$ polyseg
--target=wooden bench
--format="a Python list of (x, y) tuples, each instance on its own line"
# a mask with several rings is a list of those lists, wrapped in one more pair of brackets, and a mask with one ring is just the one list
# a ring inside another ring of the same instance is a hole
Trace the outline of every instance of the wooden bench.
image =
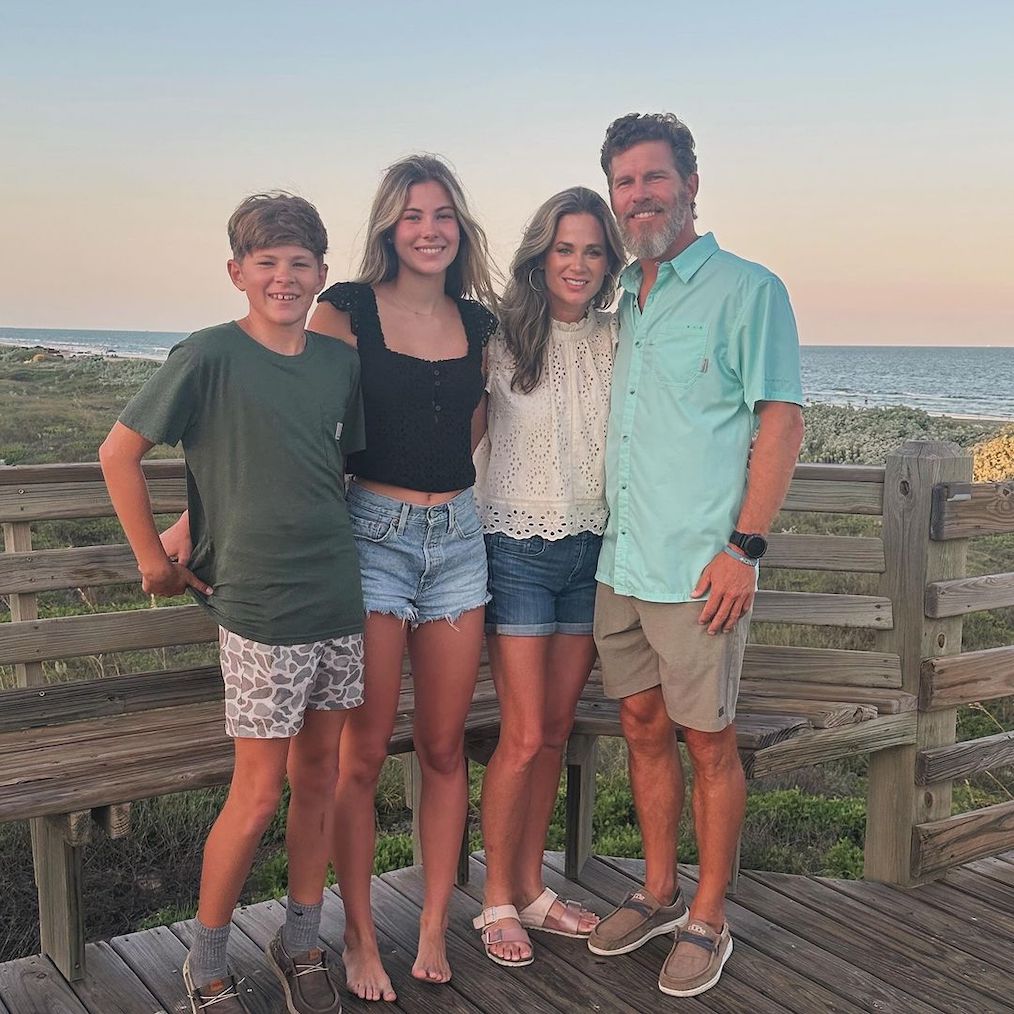
[[(33, 526), (49, 521), (111, 517), (112, 510), (96, 463), (0, 468), (0, 513), (7, 553), (0, 555), (0, 594), (10, 602), (11, 623), (0, 624), (0, 666), (13, 666), (17, 687), (0, 693), (0, 820), (31, 819), (43, 947), (69, 979), (84, 975), (80, 855), (94, 820), (114, 835), (128, 833), (130, 801), (229, 781), (233, 751), (224, 731), (220, 675), (215, 665), (61, 682), (55, 668), (67, 658), (203, 643), (216, 639), (216, 627), (198, 605), (170, 606), (37, 618), (40, 593), (137, 581), (133, 556), (123, 544), (33, 550)], [(880, 595), (848, 595), (761, 591), (755, 606), (754, 621), (867, 628), (876, 632), (877, 650), (859, 651), (751, 643), (745, 661), (737, 731), (747, 775), (757, 777), (855, 754), (889, 750), (916, 742), (916, 694), (905, 691), (894, 620), (908, 605), (899, 601), (895, 571), (904, 570), (905, 532), (885, 527), (884, 538), (775, 534), (763, 566), (880, 574)], [(596, 738), (621, 735), (616, 703), (605, 698), (596, 672), (579, 704), (567, 760), (567, 867), (573, 876), (590, 852)], [(885, 513), (884, 468), (800, 465), (785, 504), (787, 510), (872, 515)], [(485, 763), (495, 741), (500, 716), (487, 666), (483, 665), (467, 724), (467, 756)], [(182, 462), (155, 459), (144, 464), (155, 512), (178, 512), (186, 506)], [(406, 678), (390, 753), (411, 753), (412, 686)]]

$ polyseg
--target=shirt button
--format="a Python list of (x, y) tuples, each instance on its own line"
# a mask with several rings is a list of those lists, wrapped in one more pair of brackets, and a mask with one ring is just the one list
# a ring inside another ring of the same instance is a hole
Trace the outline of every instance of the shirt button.
[(627, 483), (626, 485), (625, 483), (621, 485), (621, 489), (624, 490), (628, 489), (627, 488)]
[(440, 372), (440, 371), (439, 367), (435, 366), (434, 366), (433, 370), (434, 376), (438, 376)]
[(434, 386), (439, 387), (441, 383), (442, 382), (438, 379), (437, 378), (434, 382)]
[(437, 412), (441, 411), (441, 406), (439, 405), (435, 405), (434, 408)]
[(636, 389), (634, 388), (629, 389), (629, 395), (634, 395)]
[(627, 435), (623, 435), (622, 440), (625, 442), (629, 440), (629, 436)]
[(626, 536), (627, 533), (625, 529), (621, 529), (620, 534), (624, 536)]
[(635, 348), (639, 348), (643, 345), (641, 341), (635, 341), (634, 346), (635, 344)]

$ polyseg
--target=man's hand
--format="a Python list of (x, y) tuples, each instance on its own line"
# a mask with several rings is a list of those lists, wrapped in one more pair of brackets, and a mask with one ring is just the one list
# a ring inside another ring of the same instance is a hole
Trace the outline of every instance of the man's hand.
[(165, 567), (153, 572), (142, 572), (142, 589), (147, 594), (163, 597), (173, 597), (183, 594), (188, 587), (192, 587), (203, 595), (210, 596), (214, 590), (195, 576), (188, 568), (167, 559)]
[(699, 598), (710, 587), (710, 595), (701, 612), (699, 623), (708, 625), (708, 633), (712, 635), (722, 632), (730, 632), (741, 617), (751, 609), (756, 590), (756, 568), (744, 562), (738, 562), (722, 549), (704, 569), (698, 582), (691, 594), (694, 599)]
[(170, 561), (186, 567), (192, 554), (193, 548), (189, 525), (188, 512), (184, 513), (174, 524), (161, 533), (160, 540), (163, 548)]

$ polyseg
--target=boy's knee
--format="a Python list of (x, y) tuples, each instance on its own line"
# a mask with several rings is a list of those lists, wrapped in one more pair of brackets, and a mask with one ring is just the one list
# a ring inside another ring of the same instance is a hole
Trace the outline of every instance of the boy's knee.
[(452, 744), (440, 744), (427, 746), (422, 749), (417, 749), (417, 754), (422, 768), (438, 775), (453, 775), (464, 766), (464, 747), (462, 742), (457, 741)]

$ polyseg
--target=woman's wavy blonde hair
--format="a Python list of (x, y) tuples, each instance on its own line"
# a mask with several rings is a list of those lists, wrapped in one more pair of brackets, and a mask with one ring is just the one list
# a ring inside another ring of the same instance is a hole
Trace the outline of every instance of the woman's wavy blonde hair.
[(491, 279), (487, 238), (483, 230), (469, 211), (462, 187), (451, 168), (437, 155), (419, 154), (406, 157), (391, 165), (385, 172), (371, 207), (364, 253), (357, 282), (371, 285), (392, 280), (398, 275), (399, 263), (393, 244), (393, 233), (407, 203), (412, 185), (433, 181), (444, 187), (451, 199), (459, 225), (460, 241), (458, 253), (446, 273), (445, 292), (454, 298), (473, 297), (495, 313), (498, 302)]
[(608, 307), (615, 298), (617, 278), (624, 263), (623, 243), (612, 212), (601, 196), (588, 188), (575, 186), (556, 194), (539, 207), (528, 224), (510, 267), (509, 279), (500, 306), (501, 333), (516, 363), (511, 385), (513, 389), (529, 393), (537, 387), (542, 377), (552, 323), (544, 276), (545, 257), (554, 241), (560, 219), (567, 214), (591, 214), (600, 222), (604, 234), (607, 268), (602, 286), (592, 299), (592, 305), (599, 310)]

